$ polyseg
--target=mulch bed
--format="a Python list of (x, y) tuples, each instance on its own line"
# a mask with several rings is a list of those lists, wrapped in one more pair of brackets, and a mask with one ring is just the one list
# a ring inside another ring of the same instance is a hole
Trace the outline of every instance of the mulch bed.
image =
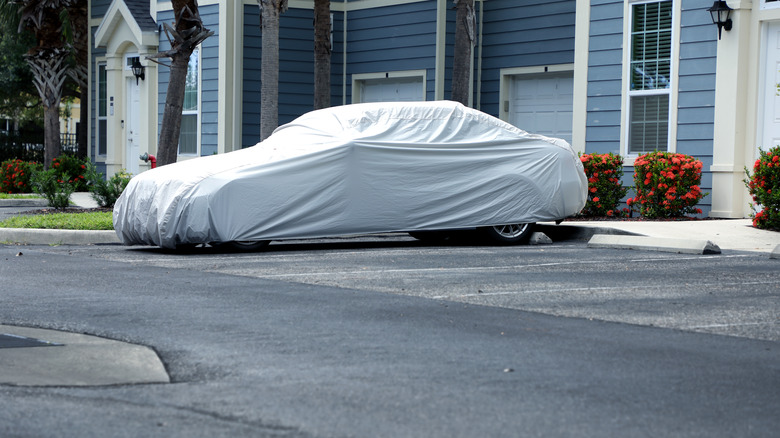
[(20, 212), (19, 214), (32, 215), (48, 214), (63, 213), (80, 213), (103, 212), (111, 212), (114, 210), (111, 208), (89, 208), (69, 207), (65, 209), (61, 209), (47, 208)]

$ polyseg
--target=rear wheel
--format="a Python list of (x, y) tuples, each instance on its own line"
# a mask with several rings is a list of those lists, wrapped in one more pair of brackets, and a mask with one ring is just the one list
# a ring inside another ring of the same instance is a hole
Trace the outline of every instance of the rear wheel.
[(510, 245), (515, 244), (526, 243), (530, 238), (533, 231), (534, 223), (524, 223), (522, 224), (512, 224), (493, 226), (480, 228), (480, 230), (487, 238), (495, 243)]

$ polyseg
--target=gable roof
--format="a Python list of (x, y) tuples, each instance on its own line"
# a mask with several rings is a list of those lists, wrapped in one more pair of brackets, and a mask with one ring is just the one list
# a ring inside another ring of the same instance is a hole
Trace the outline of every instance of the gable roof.
[(148, 1), (142, 0), (112, 0), (110, 5), (96, 31), (94, 39), (95, 43), (95, 47), (108, 47), (111, 38), (118, 26), (123, 23), (129, 28), (135, 40), (134, 43), (138, 46), (155, 47), (159, 45), (158, 28), (157, 24), (149, 14), (149, 6)]
[(158, 25), (152, 18), (149, 13), (149, 4), (148, 0), (124, 0), (124, 1), (139, 27), (143, 30), (150, 30), (154, 31), (158, 29)]

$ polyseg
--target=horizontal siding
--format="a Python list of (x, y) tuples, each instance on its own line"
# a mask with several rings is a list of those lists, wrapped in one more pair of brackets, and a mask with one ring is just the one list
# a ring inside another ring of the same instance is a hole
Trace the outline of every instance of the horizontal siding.
[(484, 10), (482, 36), (482, 65), (481, 110), (498, 117), (500, 101), (500, 69), (510, 68), (574, 63), (574, 45), (576, 0), (547, 1), (537, 0), (492, 0), (483, 3)]
[[(712, 193), (712, 175), (709, 169), (713, 160), (713, 147), (715, 84), (717, 44), (717, 29), (712, 24), (707, 10), (713, 3), (708, 0), (683, 0), (681, 7), (680, 51), (679, 55), (680, 61), (678, 76), (677, 152), (690, 155), (702, 161), (704, 165), (701, 186), (703, 191)], [(711, 206), (711, 196), (708, 195), (698, 204), (707, 215)]]
[[(690, 155), (702, 161), (704, 165), (701, 186), (705, 192), (711, 191), (712, 176), (708, 169), (712, 162), (712, 149), (716, 53), (715, 29), (706, 10), (712, 3), (708, 0), (683, 0), (681, 6), (680, 27), (679, 68), (677, 74), (677, 121), (672, 121), (677, 127), (676, 147), (677, 152)], [(623, 2), (615, 0), (593, 0), (591, 9), (586, 127), (586, 151), (590, 153), (620, 153), (620, 131), (626, 117), (621, 112), (623, 85), (622, 81), (623, 31)], [(699, 205), (706, 215), (711, 207), (709, 195)], [(628, 167), (625, 173), (631, 176), (633, 169)]]
[(200, 153), (204, 156), (215, 154), (218, 150), (219, 114), (218, 116), (220, 94), (219, 89), (219, 6), (215, 5), (199, 6), (199, 12), (206, 28), (214, 31), (214, 35), (206, 39), (201, 45), (200, 55), (201, 59), (200, 85), (201, 99), (200, 113), (201, 123), (200, 127), (201, 141)]
[[(436, 27), (437, 7), (435, 1), (406, 4), (351, 11), (347, 15), (347, 28), (348, 32), (346, 44), (347, 54), (347, 103), (352, 102), (351, 89), (352, 75), (356, 74), (377, 73), (406, 70), (428, 70), (426, 100), (433, 100), (435, 88)], [(343, 54), (343, 42), (339, 47)]]
[[(287, 123), (313, 109), (314, 73), (313, 11), (308, 9), (291, 8), (280, 16), (279, 47), (279, 85), (278, 119), (280, 125)], [(262, 56), (262, 33), (260, 27), (260, 13), (257, 5), (244, 5), (243, 93), (242, 136), (242, 147), (252, 146), (260, 140)], [(341, 64), (335, 64), (332, 56), (332, 69)], [(338, 82), (332, 75), (331, 83)], [(332, 97), (334, 104), (341, 101)]]
[[(215, 32), (202, 43), (200, 51), (200, 95), (200, 155), (212, 155), (218, 151), (218, 101), (220, 97), (218, 89), (219, 69), (218, 59), (219, 55), (219, 9), (218, 5), (199, 6), (199, 12), (206, 28)], [(159, 86), (158, 91), (158, 117), (162, 122), (170, 74), (170, 68), (160, 65), (158, 69)], [(171, 10), (158, 12), (157, 22), (162, 23), (173, 23), (173, 14)], [(161, 37), (159, 51), (170, 50), (170, 45), (165, 37)], [(161, 122), (158, 126), (158, 137), (161, 127)], [(170, 62), (170, 60), (163, 60), (163, 62)]]
[(587, 112), (586, 121), (586, 141), (585, 150), (589, 153), (620, 153), (620, 128), (623, 118), (621, 111), (622, 101), (622, 81), (623, 67), (622, 63), (623, 49), (623, 2), (615, 0), (592, 1), (590, 30), (590, 50), (588, 60)]
[(242, 133), (242, 147), (252, 146), (260, 141), (261, 74), (261, 57), (262, 39), (259, 24), (259, 9), (257, 5), (244, 5), (244, 39), (243, 56)]

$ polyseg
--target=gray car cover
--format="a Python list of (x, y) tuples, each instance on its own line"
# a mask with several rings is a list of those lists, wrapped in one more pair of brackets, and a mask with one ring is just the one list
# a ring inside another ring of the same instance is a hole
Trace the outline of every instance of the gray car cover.
[(146, 171), (133, 178), (115, 205), (113, 213), (114, 228), (124, 245), (154, 245), (170, 248), (180, 245), (214, 242), (272, 240), (400, 231), (455, 229), (563, 219), (580, 211), (586, 202), (587, 183), (581, 162), (566, 141), (527, 133), (496, 118), (453, 102), (434, 102), (354, 104), (310, 112), (277, 129), (270, 137), (254, 146), (233, 152), (188, 160)]

